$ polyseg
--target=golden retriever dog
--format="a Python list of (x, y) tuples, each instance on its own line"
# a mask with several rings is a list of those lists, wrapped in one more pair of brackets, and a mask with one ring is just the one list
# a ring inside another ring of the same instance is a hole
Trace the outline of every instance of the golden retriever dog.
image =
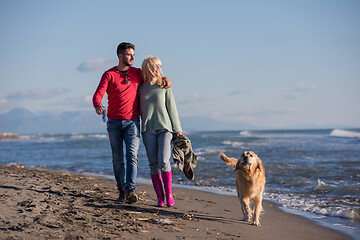
[[(266, 180), (265, 175), (265, 168), (263, 167), (261, 159), (252, 151), (246, 151), (241, 154), (240, 159), (232, 158), (227, 157), (223, 152), (219, 154), (220, 158), (228, 165), (234, 168), (236, 172), (236, 183), (237, 193), (241, 206), (244, 221), (251, 221), (252, 219), (252, 224), (256, 226), (260, 225), (259, 219), (262, 208), (262, 202), (263, 194), (265, 187)], [(253, 206), (253, 209), (250, 207)]]

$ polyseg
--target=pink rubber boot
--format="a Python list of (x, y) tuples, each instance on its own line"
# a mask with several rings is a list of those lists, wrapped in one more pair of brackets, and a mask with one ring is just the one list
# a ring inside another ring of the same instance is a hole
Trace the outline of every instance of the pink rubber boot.
[(166, 194), (166, 198), (167, 206), (170, 207), (174, 205), (175, 203), (174, 198), (173, 200), (172, 189), (172, 174), (171, 170), (167, 172), (162, 172), (162, 177), (164, 185), (165, 192)]
[(164, 205), (164, 198), (163, 185), (160, 173), (156, 174), (152, 174), (151, 176), (152, 182), (155, 192), (157, 196), (157, 202), (156, 206), (159, 207), (163, 207)]

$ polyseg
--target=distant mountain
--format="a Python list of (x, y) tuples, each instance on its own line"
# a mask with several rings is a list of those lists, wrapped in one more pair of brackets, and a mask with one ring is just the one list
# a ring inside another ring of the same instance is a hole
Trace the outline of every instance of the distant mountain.
[[(22, 134), (47, 133), (87, 133), (106, 132), (106, 124), (102, 122), (101, 117), (96, 115), (94, 111), (86, 111), (54, 113), (52, 112), (37, 114), (33, 113), (26, 109), (22, 108), (16, 108), (5, 114), (0, 114), (0, 132), (10, 132)], [(210, 119), (205, 117), (183, 117), (181, 120), (182, 127), (184, 131), (205, 131), (228, 130), (236, 130), (253, 129), (253, 126), (245, 123), (236, 123)]]
[(0, 114), (0, 132), (17, 132), (16, 130), (20, 128), (25, 124), (28, 122), (32, 122), (37, 118), (34, 114), (27, 110), (22, 108), (16, 108), (5, 114)]
[(93, 111), (72, 112), (54, 113), (48, 113), (36, 114), (32, 113), (26, 109), (20, 108), (16, 108), (5, 114), (0, 114), (0, 132), (11, 132), (23, 134), (32, 133), (64, 133), (87, 132), (106, 132), (106, 125), (101, 121), (101, 117), (96, 115)]

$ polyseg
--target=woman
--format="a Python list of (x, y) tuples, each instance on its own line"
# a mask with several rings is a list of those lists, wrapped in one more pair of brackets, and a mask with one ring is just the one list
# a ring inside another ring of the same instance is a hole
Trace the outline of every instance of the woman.
[(174, 133), (177, 136), (182, 135), (182, 131), (174, 99), (171, 88), (165, 89), (163, 85), (162, 77), (161, 62), (159, 58), (151, 56), (147, 56), (142, 63), (142, 75), (144, 82), (140, 87), (140, 113), (142, 121), (142, 135), (150, 167), (150, 172), (153, 185), (157, 198), (157, 206), (164, 206), (164, 188), (166, 196), (166, 203), (169, 208), (175, 204), (172, 194), (172, 175), (170, 162), (171, 150), (171, 142)]

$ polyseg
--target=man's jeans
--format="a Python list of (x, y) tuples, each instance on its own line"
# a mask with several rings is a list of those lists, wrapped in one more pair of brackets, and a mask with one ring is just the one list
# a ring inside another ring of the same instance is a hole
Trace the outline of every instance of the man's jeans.
[(171, 147), (172, 149), (171, 141), (173, 137), (172, 133), (166, 130), (148, 130), (142, 133), (143, 141), (146, 151), (149, 162), (150, 170), (150, 174), (157, 174), (163, 172), (167, 172), (171, 170), (170, 160), (171, 154)]
[[(126, 120), (108, 119), (107, 125), (107, 129), (110, 141), (112, 151), (113, 163), (113, 168), (115, 177), (117, 184), (117, 189), (123, 188), (127, 191), (135, 188), (137, 173), (137, 157), (140, 141), (140, 119)], [(124, 157), (124, 143), (125, 144), (125, 159)], [(126, 158), (126, 168), (125, 165), (125, 160)]]

